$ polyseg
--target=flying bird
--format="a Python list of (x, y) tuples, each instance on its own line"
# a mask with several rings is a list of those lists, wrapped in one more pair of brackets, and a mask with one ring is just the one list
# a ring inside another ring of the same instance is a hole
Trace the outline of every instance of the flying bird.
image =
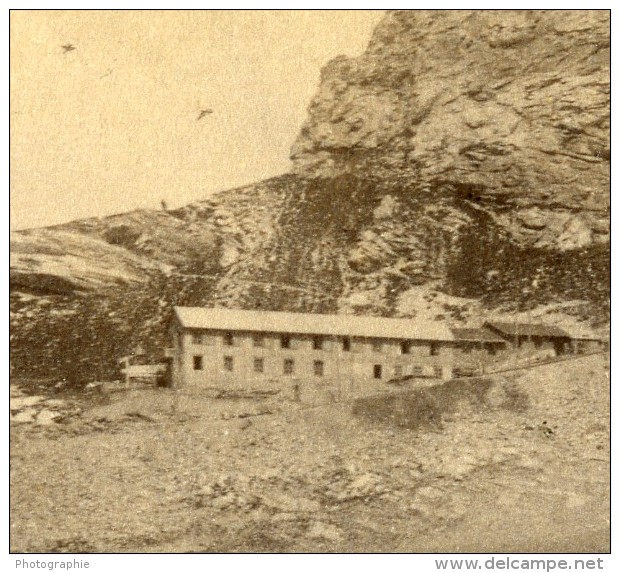
[(64, 51), (65, 54), (76, 49), (76, 47), (72, 44), (69, 43), (69, 44), (62, 45), (62, 47)]
[(207, 115), (209, 115), (213, 113), (213, 110), (209, 108), (207, 109), (205, 109), (201, 110), (197, 119), (197, 121), (200, 120)]

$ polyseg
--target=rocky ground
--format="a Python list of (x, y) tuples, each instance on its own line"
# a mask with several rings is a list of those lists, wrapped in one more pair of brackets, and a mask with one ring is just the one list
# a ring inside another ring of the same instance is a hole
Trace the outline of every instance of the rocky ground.
[(415, 317), (460, 322), (492, 312), (510, 314), (565, 304), (564, 313), (597, 329), (609, 323), (610, 264), (609, 11), (388, 10), (364, 53), (355, 58), (339, 57), (325, 65), (305, 122), (291, 151), (291, 173), (220, 193), (175, 210), (140, 210), (11, 233), (11, 365), (16, 376), (64, 378), (74, 384), (116, 378), (118, 359), (141, 347), (150, 361), (161, 361), (172, 305)]
[(353, 415), (351, 402), (319, 406), (285, 402), (276, 396), (208, 398), (170, 390), (94, 388), (87, 394), (31, 395), (30, 388), (13, 386), (11, 397), (11, 550), (18, 552), (212, 552), (509, 551), (600, 552), (609, 550), (609, 385), (608, 356), (596, 355), (494, 378), (482, 401), (469, 399), (467, 392), (434, 423), (410, 430), (386, 421)]

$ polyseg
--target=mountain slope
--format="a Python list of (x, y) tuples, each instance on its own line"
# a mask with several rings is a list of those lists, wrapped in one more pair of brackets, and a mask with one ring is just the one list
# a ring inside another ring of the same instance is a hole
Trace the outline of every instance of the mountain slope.
[(608, 319), (609, 277), (609, 13), (604, 11), (538, 12), (390, 11), (377, 29), (365, 54), (356, 59), (338, 58), (326, 66), (308, 117), (292, 150), (293, 173), (227, 192), (174, 211), (140, 211), (11, 234), (11, 364), (18, 375), (86, 380), (116, 376), (115, 360), (141, 345), (153, 359), (161, 355), (172, 304), (218, 305), (313, 312), (358, 312), (458, 320), (474, 313), (512, 311), (568, 303), (571, 314), (602, 324)]

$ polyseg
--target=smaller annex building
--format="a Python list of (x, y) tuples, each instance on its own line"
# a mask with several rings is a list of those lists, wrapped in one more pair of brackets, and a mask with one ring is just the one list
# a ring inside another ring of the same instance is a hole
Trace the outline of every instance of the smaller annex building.
[(566, 329), (571, 338), (571, 351), (577, 354), (581, 354), (599, 351), (606, 349), (608, 349), (608, 343), (591, 331), (582, 327), (580, 328), (574, 328)]
[(555, 357), (572, 352), (571, 335), (558, 326), (539, 323), (528, 323), (487, 321), (483, 324), (484, 328), (507, 341), (513, 349), (526, 352), (539, 351), (551, 351)]
[(481, 329), (460, 330), (456, 333), (443, 323), (417, 320), (345, 315), (332, 315), (263, 311), (230, 310), (221, 308), (175, 307), (171, 328), (172, 346), (167, 353), (171, 360), (171, 383), (176, 386), (227, 387), (243, 386), (249, 381), (287, 379), (353, 379), (374, 383), (413, 374), (421, 374), (447, 378), (451, 376), (453, 365), (470, 353), (491, 355), (506, 346), (506, 339)]
[(483, 328), (508, 342), (510, 351), (521, 354), (538, 354), (542, 353), (552, 356), (561, 356), (567, 354), (580, 354), (599, 351), (605, 348), (605, 344), (602, 338), (585, 329), (565, 328), (554, 325), (549, 325), (541, 323), (519, 323), (488, 321), (484, 323)]

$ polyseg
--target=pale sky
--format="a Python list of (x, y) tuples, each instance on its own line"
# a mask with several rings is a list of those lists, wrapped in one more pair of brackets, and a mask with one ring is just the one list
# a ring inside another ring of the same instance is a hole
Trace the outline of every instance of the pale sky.
[[(172, 208), (206, 197), (213, 192), (256, 181), (289, 171), (289, 150), (305, 118), (307, 107), (318, 86), (320, 68), (339, 53), (354, 56), (363, 53), (375, 25), (383, 15), (381, 11), (131, 11), (12, 11), (11, 16), (11, 228), (16, 229), (56, 224), (78, 218), (111, 214), (138, 208), (158, 208), (162, 199)], [(213, 113), (197, 121), (200, 109), (213, 108)], [(64, 44), (72, 44), (77, 49), (64, 53)]]

